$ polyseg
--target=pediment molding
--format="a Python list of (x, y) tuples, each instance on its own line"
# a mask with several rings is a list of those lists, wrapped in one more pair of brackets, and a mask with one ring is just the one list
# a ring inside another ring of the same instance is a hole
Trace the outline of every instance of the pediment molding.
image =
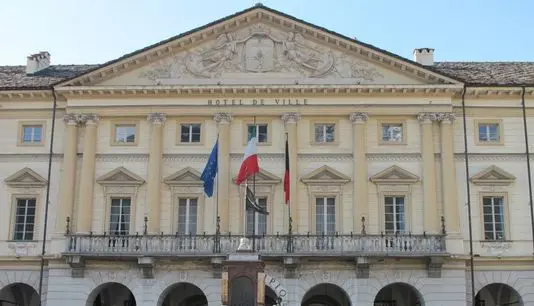
[(471, 182), (476, 185), (491, 185), (496, 186), (494, 185), (506, 186), (511, 184), (515, 182), (516, 177), (510, 173), (494, 165), (493, 165), (484, 169), (473, 175), (470, 179)]
[[(262, 185), (267, 186), (274, 185), (278, 184), (282, 182), (282, 179), (274, 174), (264, 169), (260, 169), (260, 172), (256, 173), (255, 182), (256, 185)], [(251, 184), (253, 179), (249, 177), (249, 184)], [(235, 177), (231, 180), (235, 183), (237, 177)]]
[(308, 174), (301, 177), (301, 181), (305, 184), (310, 185), (341, 185), (350, 182), (351, 178), (337, 170), (334, 169), (326, 165), (325, 165)]
[(190, 167), (186, 167), (174, 173), (167, 177), (163, 180), (167, 185), (172, 186), (203, 186), (203, 181), (199, 178), (201, 177), (201, 173), (194, 169)]
[(370, 181), (377, 184), (413, 184), (419, 181), (420, 179), (418, 176), (396, 165), (393, 165), (381, 171), (370, 177)]
[(232, 15), (215, 21), (206, 25), (192, 30), (126, 55), (76, 77), (61, 82), (57, 86), (79, 86), (96, 84), (148, 64), (160, 61), (173, 55), (193, 48), (206, 41), (215, 41), (223, 35), (234, 32), (246, 26), (257, 24), (264, 24), (275, 27), (286, 33), (294, 33), (307, 39), (336, 50), (342, 50), (346, 53), (387, 68), (426, 82), (436, 84), (461, 84), (461, 82), (439, 73), (412, 61), (373, 46), (330, 31), (275, 10), (262, 6), (255, 6)]
[(33, 188), (37, 187), (41, 188), (47, 185), (47, 180), (30, 168), (26, 167), (22, 169), (11, 175), (5, 179), (5, 182), (8, 186), (18, 188)]
[(143, 178), (123, 167), (119, 167), (101, 176), (97, 179), (97, 183), (103, 186), (129, 186), (136, 187), (141, 186), (145, 182)]

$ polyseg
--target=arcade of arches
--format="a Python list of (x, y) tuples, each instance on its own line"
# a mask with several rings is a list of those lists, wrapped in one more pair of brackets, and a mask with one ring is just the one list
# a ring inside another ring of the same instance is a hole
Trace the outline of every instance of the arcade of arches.
[[(191, 283), (178, 283), (168, 287), (161, 295), (156, 306), (208, 306), (207, 297), (201, 289)], [(373, 306), (425, 306), (424, 301), (420, 293), (413, 286), (403, 283), (393, 283), (382, 288), (377, 294)], [(138, 306), (133, 293), (125, 286), (118, 283), (106, 283), (95, 288), (88, 297), (86, 306)], [(350, 298), (346, 292), (336, 284), (322, 283), (313, 287), (306, 292), (301, 302), (301, 306), (352, 306)], [(522, 299), (516, 290), (508, 285), (500, 283), (491, 283), (478, 291), (475, 301), (475, 306), (524, 306)], [(4, 287), (0, 291), (0, 306), (39, 306), (39, 296), (35, 289), (29, 285), (22, 283), (14, 283)], [(272, 288), (265, 286), (265, 306), (272, 306), (279, 305), (281, 301)]]

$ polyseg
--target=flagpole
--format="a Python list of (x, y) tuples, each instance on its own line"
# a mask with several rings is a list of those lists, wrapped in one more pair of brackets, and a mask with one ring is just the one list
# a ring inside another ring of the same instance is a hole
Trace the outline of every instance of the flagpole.
[[(216, 215), (216, 244), (215, 242), (216, 251), (219, 252), (220, 250), (220, 226), (219, 205), (219, 175), (215, 175), (216, 183)], [(218, 148), (217, 149), (217, 161), (216, 165), (217, 173), (219, 168)], [(219, 134), (217, 134), (216, 143), (218, 147), (218, 144)]]
[(244, 226), (243, 237), (246, 238), (247, 215), (247, 199), (248, 183), (248, 179), (245, 179), (245, 183), (244, 198), (244, 218)]
[[(254, 210), (252, 220), (253, 218), (252, 238), (252, 247), (255, 252), (255, 246), (255, 238), (256, 230), (255, 232), (256, 222), (256, 213)], [(255, 191), (256, 183), (256, 172), (254, 172), (253, 177), (253, 197), (254, 203), (258, 203), (256, 201), (256, 189)], [(254, 132), (253, 138), (258, 136), (258, 130), (256, 124), (256, 116), (253, 116), (253, 120)]]

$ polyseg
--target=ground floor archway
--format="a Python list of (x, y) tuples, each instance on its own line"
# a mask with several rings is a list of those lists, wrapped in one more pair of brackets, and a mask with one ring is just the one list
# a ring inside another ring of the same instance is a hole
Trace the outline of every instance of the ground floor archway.
[(304, 296), (301, 305), (304, 306), (351, 306), (350, 298), (346, 292), (343, 289), (336, 285), (328, 283), (323, 283), (315, 286), (308, 290)]
[(137, 306), (135, 298), (132, 292), (124, 285), (117, 283), (112, 282), (103, 284), (94, 289), (90, 294), (88, 298), (86, 306)]
[(475, 305), (478, 306), (522, 306), (524, 305), (521, 297), (515, 289), (508, 285), (500, 283), (492, 283), (482, 288), (477, 294), (475, 298)]
[(200, 288), (193, 284), (185, 282), (181, 283), (177, 283), (167, 288), (162, 294), (157, 305), (160, 306), (207, 306), (208, 304), (207, 297)]
[(40, 300), (39, 296), (37, 292), (34, 288), (29, 285), (22, 283), (14, 283), (4, 287), (0, 291), (0, 306), (40, 306)]
[(424, 306), (424, 302), (421, 295), (413, 286), (403, 283), (393, 283), (381, 289), (376, 296), (374, 302), (374, 306)]

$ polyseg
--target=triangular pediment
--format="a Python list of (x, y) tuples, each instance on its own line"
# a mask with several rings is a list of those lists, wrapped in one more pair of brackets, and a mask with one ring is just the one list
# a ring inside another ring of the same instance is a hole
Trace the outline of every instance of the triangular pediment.
[(75, 78), (62, 82), (57, 86), (82, 86), (93, 85), (120, 86), (151, 85), (155, 86), (183, 85), (282, 84), (401, 84), (405, 85), (428, 84), (459, 84), (460, 82), (414, 62), (357, 40), (346, 37), (264, 6), (256, 6), (119, 58)]
[(494, 165), (493, 165), (473, 175), (470, 180), (473, 183), (477, 185), (510, 185), (515, 181), (516, 177), (510, 173)]
[(302, 177), (301, 176), (301, 181), (306, 184), (344, 184), (350, 182), (350, 177), (326, 165), (325, 165)]
[(45, 178), (44, 178), (33, 170), (27, 167), (18, 171), (5, 179), (6, 184), (11, 187), (42, 187), (46, 186), (47, 182)]
[(101, 185), (106, 185), (127, 186), (137, 186), (141, 185), (146, 181), (139, 176), (127, 169), (123, 167), (119, 167), (103, 175), (97, 179), (97, 183)]
[(381, 171), (370, 177), (370, 181), (378, 184), (382, 183), (383, 184), (412, 184), (419, 181), (419, 177), (416, 175), (396, 165), (387, 168)]
[(204, 184), (200, 179), (201, 175), (198, 171), (190, 167), (185, 167), (187, 168), (182, 169), (167, 177), (164, 180), (165, 183), (172, 186), (183, 186), (185, 185), (190, 186), (194, 185), (195, 186), (200, 186)]
[[(282, 179), (274, 174), (266, 170), (260, 168), (260, 172), (256, 173), (256, 174), (255, 178), (249, 178), (249, 184), (255, 181), (255, 184), (260, 185), (273, 185), (281, 183)], [(237, 177), (235, 177), (232, 179), (234, 183), (235, 182)]]

